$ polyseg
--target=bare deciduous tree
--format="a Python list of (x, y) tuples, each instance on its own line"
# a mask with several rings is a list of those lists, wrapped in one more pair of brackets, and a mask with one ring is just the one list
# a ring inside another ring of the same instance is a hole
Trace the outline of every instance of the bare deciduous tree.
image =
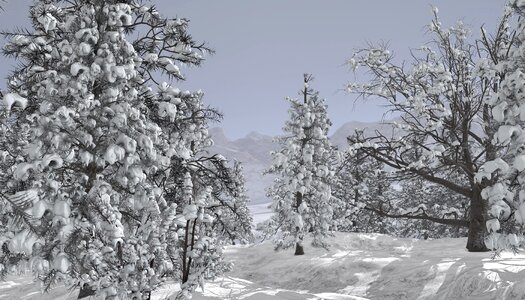
[(487, 250), (484, 241), (487, 204), (481, 196), (481, 191), (489, 182), (476, 182), (474, 176), (484, 162), (496, 158), (497, 148), (491, 143), (495, 132), (490, 106), (484, 101), (496, 93), (501, 76), (495, 67), (505, 55), (511, 39), (507, 24), (510, 14), (505, 14), (494, 35), (490, 37), (482, 28), (482, 38), (470, 43), (468, 29), (460, 22), (448, 29), (443, 28), (435, 10), (434, 18), (429, 28), (433, 38), (429, 44), (411, 52), (413, 62), (397, 65), (392, 54), (384, 46), (358, 50), (349, 63), (354, 68), (364, 68), (372, 78), (365, 84), (348, 84), (348, 90), (365, 98), (379, 98), (385, 100), (391, 111), (400, 121), (393, 124), (392, 134), (388, 135), (378, 132), (374, 135), (365, 137), (357, 135), (348, 139), (353, 147), (394, 169), (400, 180), (417, 177), (442, 186), (469, 199), (467, 218), (442, 214), (436, 216), (428, 214), (424, 209), (407, 215), (390, 215), (379, 207), (376, 212), (391, 217), (424, 219), (443, 224), (468, 226), (467, 250), (474, 252)]

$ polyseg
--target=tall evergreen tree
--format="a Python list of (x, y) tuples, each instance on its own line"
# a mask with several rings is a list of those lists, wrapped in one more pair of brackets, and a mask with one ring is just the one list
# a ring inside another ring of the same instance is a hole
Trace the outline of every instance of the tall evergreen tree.
[(303, 241), (306, 234), (311, 234), (313, 238), (313, 245), (327, 247), (325, 239), (328, 235), (333, 224), (333, 214), (332, 203), (334, 199), (331, 194), (331, 181), (334, 177), (334, 172), (337, 156), (327, 137), (331, 123), (328, 118), (325, 101), (315, 92), (309, 86), (312, 79), (312, 75), (304, 74), (304, 88), (301, 93), (302, 99), (287, 98), (291, 106), (289, 111), (290, 117), (284, 128), (285, 135), (277, 138), (282, 149), (272, 153), (273, 164), (266, 172), (277, 176), (274, 185), (268, 189), (268, 195), (273, 198), (272, 208), (274, 213), (269, 224), (270, 227), (279, 232), (276, 249), (295, 247), (295, 255), (304, 255)]
[[(201, 92), (181, 91), (172, 86), (175, 81), (184, 79), (179, 69), (180, 64), (199, 65), (208, 49), (205, 45), (195, 42), (187, 31), (188, 19), (165, 19), (155, 8), (138, 1), (101, 0), (79, 1), (37, 0), (30, 10), (33, 29), (6, 34), (10, 39), (3, 52), (21, 62), (9, 78), (9, 91), (5, 94), (0, 129), (2, 134), (2, 158), (0, 180), (3, 244), (0, 263), (12, 262), (15, 253), (33, 257), (38, 276), (48, 289), (57, 280), (81, 287), (81, 296), (94, 293), (101, 298), (142, 298), (171, 275), (181, 280), (182, 288), (179, 298), (188, 298), (198, 283), (217, 274), (227, 266), (222, 262), (223, 222), (235, 222), (239, 225), (227, 223), (228, 228), (242, 228), (239, 238), (249, 236), (245, 223), (249, 222), (244, 201), (237, 202), (239, 186), (235, 173), (238, 169), (227, 168), (223, 157), (201, 155), (212, 142), (207, 134), (207, 123), (220, 117), (215, 111), (204, 107)], [(230, 186), (229, 200), (220, 201), (221, 186)], [(239, 216), (221, 220), (220, 210), (231, 207), (226, 214)], [(175, 195), (169, 193), (178, 185), (182, 193)]]

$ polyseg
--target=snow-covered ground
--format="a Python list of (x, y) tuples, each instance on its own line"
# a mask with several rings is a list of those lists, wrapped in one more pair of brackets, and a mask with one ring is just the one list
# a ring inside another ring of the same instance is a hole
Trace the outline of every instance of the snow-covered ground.
[[(306, 256), (294, 256), (293, 251), (275, 252), (270, 242), (248, 246), (232, 246), (227, 249), (225, 258), (235, 262), (235, 267), (230, 273), (216, 281), (207, 283), (204, 292), (198, 291), (194, 298), (198, 300), (203, 299), (525, 299), (525, 255), (521, 254), (504, 253), (501, 257), (491, 260), (491, 253), (467, 253), (465, 247), (466, 239), (452, 239), (426, 240), (400, 239), (378, 234), (338, 233), (331, 241), (333, 246), (327, 251), (306, 246)], [(37, 294), (38, 288), (27, 276), (9, 277), (7, 282), (0, 283), (0, 300), (15, 299), (29, 299), (50, 300), (75, 299), (76, 291), (70, 294), (63, 288), (57, 288), (48, 295)], [(164, 299), (176, 290), (176, 285), (167, 285), (155, 292), (153, 299)]]

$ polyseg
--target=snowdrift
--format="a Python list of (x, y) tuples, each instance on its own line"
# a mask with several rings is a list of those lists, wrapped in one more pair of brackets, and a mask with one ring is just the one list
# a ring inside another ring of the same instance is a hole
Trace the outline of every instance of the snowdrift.
[[(293, 251), (275, 252), (270, 241), (248, 246), (231, 246), (226, 251), (226, 258), (236, 263), (234, 269), (221, 279), (206, 284), (204, 291), (199, 290), (193, 299), (415, 299), (525, 299), (525, 254), (506, 253), (492, 260), (492, 253), (468, 253), (465, 249), (466, 239), (449, 239), (427, 240), (403, 239), (377, 234), (338, 233), (331, 240), (332, 245), (329, 250), (312, 248), (307, 242), (304, 256), (294, 256)], [(0, 283), (0, 300), (15, 299), (33, 299), (46, 300), (75, 299), (77, 292), (70, 293), (63, 288), (57, 288), (47, 295), (38, 295), (38, 285), (30, 282), (27, 275), (20, 277), (10, 277), (7, 282)], [(154, 292), (153, 299), (165, 299), (174, 293), (178, 287), (174, 284), (169, 284)]]

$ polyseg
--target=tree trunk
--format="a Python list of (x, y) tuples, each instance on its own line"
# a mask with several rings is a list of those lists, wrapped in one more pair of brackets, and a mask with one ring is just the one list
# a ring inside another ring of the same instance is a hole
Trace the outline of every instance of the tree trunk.
[(473, 194), (470, 205), (470, 219), (467, 244), (466, 248), (467, 248), (469, 252), (484, 252), (489, 251), (484, 242), (484, 240), (486, 233), (486, 226), (485, 226), (487, 206), (484, 199), (482, 199), (481, 194), (481, 188), (477, 184), (473, 190)]
[(87, 297), (92, 296), (96, 294), (96, 289), (91, 287), (87, 284), (86, 283), (80, 287), (79, 293), (77, 299), (82, 299)]
[[(293, 255), (304, 255), (304, 249), (302, 245), (303, 236), (301, 231), (304, 229), (297, 227), (296, 228), (296, 234), (298, 239), (299, 239), (296, 243), (295, 254)], [(302, 195), (300, 192), (296, 192), (296, 213), (299, 214), (299, 208), (302, 203)]]
[(296, 246), (294, 255), (304, 255), (304, 250), (302, 244), (300, 242), (296, 242)]

